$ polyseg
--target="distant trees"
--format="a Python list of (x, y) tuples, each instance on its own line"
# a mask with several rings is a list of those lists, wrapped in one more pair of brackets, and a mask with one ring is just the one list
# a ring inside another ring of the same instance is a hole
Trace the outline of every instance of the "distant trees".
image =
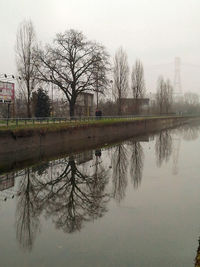
[(165, 83), (165, 88), (166, 86), (165, 93), (165, 107), (166, 113), (170, 112), (171, 107), (172, 109), (173, 99), (173, 87), (170, 80), (168, 78)]
[(113, 75), (114, 84), (113, 85), (113, 93), (116, 100), (118, 100), (118, 115), (121, 115), (122, 113), (122, 98), (126, 97), (128, 92), (129, 84), (129, 68), (128, 64), (127, 55), (125, 51), (124, 51), (121, 46), (116, 53), (114, 58)]
[(69, 103), (70, 111), (70, 116), (74, 117), (74, 112), (76, 100), (79, 94), (90, 91), (96, 91), (105, 84), (106, 84), (107, 80), (108, 54), (103, 46), (95, 42), (90, 41), (80, 32), (74, 30), (70, 30), (63, 33), (57, 34), (53, 45), (49, 45), (44, 49), (37, 49), (36, 53), (38, 61), (38, 77), (41, 81), (53, 83), (54, 84), (63, 91)]
[(184, 95), (184, 111), (189, 113), (193, 113), (198, 112), (200, 111), (199, 95), (195, 93), (190, 92), (186, 92)]
[[(136, 60), (132, 68), (130, 78), (129, 73), (128, 59), (126, 51), (121, 47), (116, 51), (112, 68), (112, 94), (115, 100), (109, 102), (108, 97), (99, 101), (99, 93), (105, 93), (108, 88), (108, 78), (110, 69), (109, 56), (104, 46), (96, 42), (88, 40), (81, 32), (72, 29), (56, 35), (53, 44), (49, 44), (42, 48), (37, 45), (35, 31), (31, 20), (25, 20), (20, 25), (17, 33), (16, 44), (16, 59), (18, 74), (21, 78), (19, 85), (19, 93), (15, 103), (16, 112), (17, 116), (25, 116), (30, 117), (34, 114), (32, 104), (32, 95), (36, 87), (49, 85), (50, 84), (55, 85), (65, 96), (63, 100), (57, 98), (55, 114), (65, 114), (69, 111), (71, 117), (75, 116), (75, 106), (79, 95), (85, 92), (95, 92), (97, 97), (97, 103), (101, 109), (105, 109), (104, 115), (117, 115), (139, 113), (139, 107), (148, 102), (137, 101), (137, 99), (144, 98), (146, 93), (143, 64), (140, 60)], [(177, 101), (173, 105), (173, 88), (170, 81), (160, 77), (158, 81), (156, 99), (152, 101), (151, 112), (168, 113), (172, 111), (172, 105), (175, 112), (189, 112), (187, 113), (199, 112), (200, 108), (199, 99), (198, 95), (193, 93), (187, 93)], [(131, 99), (123, 101), (129, 96), (134, 97), (133, 106)], [(4, 115), (5, 109), (0, 112)], [(26, 110), (26, 115), (23, 110)], [(67, 111), (63, 112), (65, 108)]]
[(39, 88), (37, 92), (34, 93), (34, 97), (35, 107), (34, 109), (35, 117), (49, 117), (50, 115), (50, 99), (47, 93), (41, 88)]
[(16, 59), (18, 74), (21, 78), (19, 86), (20, 86), (20, 90), (22, 91), (24, 98), (26, 101), (27, 113), (27, 117), (31, 117), (31, 96), (32, 92), (34, 89), (37, 81), (36, 80), (37, 71), (36, 68), (36, 59), (34, 55), (34, 47), (36, 44), (36, 37), (34, 28), (32, 23), (31, 20), (24, 20), (20, 25), (17, 33), (16, 48)]
[(161, 75), (158, 80), (158, 84), (156, 96), (156, 100), (158, 108), (160, 113), (167, 113), (169, 112), (172, 105), (173, 99), (173, 88), (171, 84), (170, 80), (165, 81), (163, 77)]

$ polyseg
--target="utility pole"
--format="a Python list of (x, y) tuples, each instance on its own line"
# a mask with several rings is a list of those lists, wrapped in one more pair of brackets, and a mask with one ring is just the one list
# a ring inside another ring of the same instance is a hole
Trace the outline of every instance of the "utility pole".
[(54, 114), (53, 100), (53, 82), (52, 84), (52, 118)]
[(97, 69), (96, 83), (96, 87), (97, 99), (97, 104), (96, 108), (98, 109), (98, 101), (99, 103), (98, 94), (98, 88), (99, 90), (98, 85), (99, 87), (98, 80), (98, 73), (99, 69)]

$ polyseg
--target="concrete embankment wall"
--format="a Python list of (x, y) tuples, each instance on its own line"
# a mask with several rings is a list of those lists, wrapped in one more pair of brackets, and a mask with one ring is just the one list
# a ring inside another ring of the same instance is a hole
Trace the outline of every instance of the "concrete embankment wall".
[(29, 162), (34, 159), (42, 159), (46, 157), (60, 155), (69, 154), (69, 153), (83, 150), (87, 148), (89, 149), (95, 146), (102, 145), (106, 143), (117, 141), (141, 134), (144, 134), (177, 126), (196, 119), (195, 118), (175, 117), (169, 118), (158, 118), (130, 121), (126, 121), (110, 124), (105, 124), (84, 125), (76, 127), (72, 127), (64, 129), (62, 128), (57, 131), (49, 131), (45, 132), (35, 130), (33, 131), (20, 131), (15, 133), (7, 131), (0, 134), (0, 168), (10, 165), (11, 168), (19, 162)]

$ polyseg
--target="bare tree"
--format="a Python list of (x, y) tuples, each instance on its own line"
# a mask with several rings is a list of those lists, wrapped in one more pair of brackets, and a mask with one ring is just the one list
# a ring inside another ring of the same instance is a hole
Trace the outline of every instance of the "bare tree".
[(165, 84), (164, 79), (161, 75), (158, 80), (158, 84), (156, 96), (156, 100), (159, 111), (161, 114), (163, 111), (164, 105), (165, 89)]
[(99, 62), (98, 62), (93, 65), (94, 68), (93, 73), (94, 82), (95, 80), (94, 88), (93, 88), (96, 93), (96, 97), (97, 109), (99, 108), (99, 95), (100, 93), (102, 97), (103, 96), (105, 95), (105, 92), (109, 83), (107, 77), (106, 77), (108, 70), (109, 72), (108, 64), (105, 64), (108, 66), (106, 66), (103, 64), (99, 64)]
[(132, 68), (131, 79), (131, 87), (133, 95), (133, 98), (140, 98), (144, 97), (145, 93), (145, 86), (144, 75), (144, 71), (142, 63), (140, 60), (136, 60), (135, 64)]
[[(58, 86), (64, 93), (69, 103), (70, 109), (70, 116), (73, 117), (75, 110), (75, 105), (78, 95), (85, 92), (98, 90), (101, 83), (101, 87), (107, 83), (106, 72), (107, 74), (108, 60), (108, 55), (104, 47), (96, 42), (88, 41), (82, 33), (74, 30), (70, 30), (57, 35), (52, 46), (48, 46), (44, 49), (37, 49), (36, 53), (38, 60), (38, 64), (39, 78), (41, 81), (50, 82)], [(99, 85), (97, 86), (97, 80)]]
[(23, 95), (26, 101), (27, 111), (27, 116), (31, 118), (31, 95), (33, 90), (34, 90), (36, 83), (36, 69), (34, 53), (34, 47), (36, 44), (36, 37), (34, 28), (32, 23), (31, 20), (24, 20), (20, 25), (17, 33), (16, 50), (16, 60), (18, 73), (21, 78), (20, 82), (19, 83), (19, 87), (23, 93)]
[(128, 81), (129, 72), (129, 68), (127, 59), (127, 55), (125, 51), (124, 51), (121, 46), (116, 53), (114, 58), (113, 77), (114, 84), (113, 85), (113, 93), (115, 98), (118, 102), (118, 115), (121, 115), (122, 113), (122, 98), (126, 97), (127, 95), (128, 90), (129, 86)]
[(171, 82), (168, 78), (165, 84), (165, 105), (166, 113), (168, 113), (169, 112), (171, 107), (172, 107), (173, 101), (173, 85), (172, 87)]
[(192, 113), (199, 112), (200, 108), (199, 101), (199, 95), (195, 93), (191, 92), (186, 92), (184, 95), (184, 108), (183, 110), (189, 113)]
[(135, 103), (135, 109), (136, 113), (139, 113), (139, 106), (137, 100), (139, 98), (143, 98), (145, 93), (145, 89), (144, 72), (142, 63), (140, 60), (136, 60), (135, 64), (132, 68), (131, 79), (131, 89), (133, 94), (133, 98), (136, 100)]
[(156, 96), (156, 100), (158, 108), (160, 113), (167, 113), (169, 112), (172, 105), (173, 99), (173, 88), (169, 79), (168, 81), (167, 79), (166, 83), (164, 79), (161, 75), (158, 80), (158, 86)]

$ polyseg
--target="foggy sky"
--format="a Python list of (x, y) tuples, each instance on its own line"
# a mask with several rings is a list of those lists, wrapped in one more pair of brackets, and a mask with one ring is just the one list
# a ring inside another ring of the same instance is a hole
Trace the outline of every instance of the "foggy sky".
[(0, 74), (4, 73), (11, 74), (16, 73), (15, 58), (15, 50), (16, 34), (19, 23), (26, 19), (31, 19), (34, 25), (38, 40), (44, 44), (52, 41), (56, 33), (71, 29), (81, 30), (90, 40), (95, 40), (105, 45), (112, 58), (116, 50), (121, 46), (125, 49), (128, 55), (130, 69), (136, 59), (141, 59), (144, 65), (146, 85), (148, 91), (154, 92), (157, 78), (161, 74), (174, 80), (174, 58), (177, 56), (181, 58), (183, 64), (181, 70), (182, 85), (184, 91), (194, 91), (200, 93), (200, 0), (92, 0), (4, 0), (0, 0), (0, 8), (1, 12), (0, 21), (0, 34), (1, 38), (0, 45)]

